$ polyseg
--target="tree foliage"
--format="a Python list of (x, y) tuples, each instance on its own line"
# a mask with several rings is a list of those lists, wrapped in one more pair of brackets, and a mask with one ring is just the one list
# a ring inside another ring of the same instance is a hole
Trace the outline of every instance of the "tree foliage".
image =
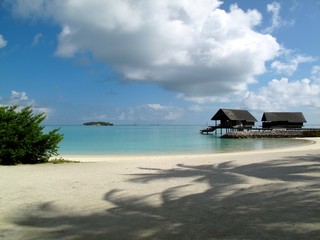
[(44, 126), (41, 126), (41, 122), (46, 118), (45, 114), (33, 114), (31, 107), (26, 107), (19, 110), (18, 106), (5, 106), (0, 108), (0, 164), (3, 165), (28, 164), (43, 163), (48, 161), (51, 156), (58, 154), (58, 143), (63, 139), (63, 135), (57, 133), (60, 129), (55, 129), (47, 133), (43, 133)]

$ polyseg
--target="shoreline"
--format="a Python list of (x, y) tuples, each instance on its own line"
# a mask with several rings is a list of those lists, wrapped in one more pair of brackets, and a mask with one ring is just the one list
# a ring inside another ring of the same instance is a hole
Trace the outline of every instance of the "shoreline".
[(120, 155), (116, 154), (114, 155), (100, 154), (96, 155), (92, 154), (62, 154), (57, 156), (56, 158), (62, 158), (67, 160), (83, 162), (92, 162), (111, 161), (116, 160), (121, 161), (130, 160), (142, 160), (146, 159), (151, 160), (164, 160), (168, 158), (180, 159), (191, 158), (201, 158), (220, 157), (224, 156), (225, 157), (231, 156), (265, 154), (272, 154), (290, 152), (294, 152), (314, 150), (320, 150), (320, 137), (313, 138), (296, 138), (294, 139), (307, 141), (305, 144), (276, 148), (255, 150), (249, 150), (229, 152), (208, 153), (198, 154), (200, 153), (191, 154), (193, 153), (181, 154), (137, 154), (125, 155), (127, 154)]
[(310, 138), (310, 143), (292, 147), (244, 152), (223, 153), (199, 155), (159, 156), (68, 156), (76, 160), (81, 160), (81, 163), (20, 165), (14, 166), (0, 166), (0, 239), (9, 240), (22, 239), (26, 240), (43, 239), (50, 240), (59, 239), (64, 240), (111, 239), (115, 240), (126, 239), (156, 240), (191, 239), (260, 239), (264, 240), (275, 239), (318, 239), (320, 230), (320, 138)]

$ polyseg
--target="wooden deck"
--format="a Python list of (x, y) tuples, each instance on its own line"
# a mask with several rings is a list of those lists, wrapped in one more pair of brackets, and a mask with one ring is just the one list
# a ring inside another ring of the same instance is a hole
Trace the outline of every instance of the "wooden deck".
[(223, 126), (219, 125), (217, 126), (208, 126), (207, 128), (200, 130), (200, 133), (203, 134), (208, 134), (212, 132), (214, 132), (218, 129), (224, 129), (227, 131), (225, 132), (234, 131), (246, 129), (248, 128), (245, 128), (236, 126), (232, 127), (228, 126)]
[(213, 132), (218, 128), (220, 127), (217, 126), (210, 126), (205, 129), (200, 130), (200, 133), (203, 134), (209, 134), (209, 132)]
[[(214, 131), (218, 130), (216, 129), (221, 129), (221, 136), (222, 134), (222, 130), (225, 129), (225, 133), (234, 132), (244, 132), (245, 129), (247, 133), (248, 132), (255, 132), (259, 134), (261, 134), (257, 132), (267, 132), (280, 133), (281, 131), (289, 133), (292, 132), (310, 132), (307, 135), (311, 132), (315, 132), (314, 134), (318, 136), (319, 136), (320, 132), (320, 128), (260, 128), (252, 128), (236, 126), (235, 127), (217, 126), (208, 126), (207, 128), (200, 130), (201, 135), (202, 134), (208, 134), (213, 132), (218, 133)], [(254, 134), (252, 135), (256, 135), (258, 134)]]

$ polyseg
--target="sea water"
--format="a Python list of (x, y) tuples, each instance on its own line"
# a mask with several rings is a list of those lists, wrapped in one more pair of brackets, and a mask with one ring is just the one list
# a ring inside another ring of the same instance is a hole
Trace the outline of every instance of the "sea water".
[(279, 148), (304, 144), (306, 141), (293, 139), (224, 139), (219, 136), (214, 134), (202, 135), (199, 130), (205, 128), (202, 126), (167, 126), (136, 125), (132, 126), (46, 126), (44, 131), (49, 131), (60, 127), (59, 133), (63, 134), (64, 138), (59, 145), (59, 154), (72, 155), (141, 155), (190, 154), (214, 153), (255, 150)]

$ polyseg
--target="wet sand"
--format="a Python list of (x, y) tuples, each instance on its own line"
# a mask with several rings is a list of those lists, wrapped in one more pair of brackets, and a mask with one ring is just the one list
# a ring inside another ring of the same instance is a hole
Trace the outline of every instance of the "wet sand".
[(226, 239), (317, 239), (320, 235), (320, 138), (312, 138), (312, 143), (296, 147), (269, 150), (221, 154), (154, 156), (63, 156), (72, 160), (80, 160), (82, 163), (0, 166), (0, 239), (68, 239), (72, 240), (97, 239)]

